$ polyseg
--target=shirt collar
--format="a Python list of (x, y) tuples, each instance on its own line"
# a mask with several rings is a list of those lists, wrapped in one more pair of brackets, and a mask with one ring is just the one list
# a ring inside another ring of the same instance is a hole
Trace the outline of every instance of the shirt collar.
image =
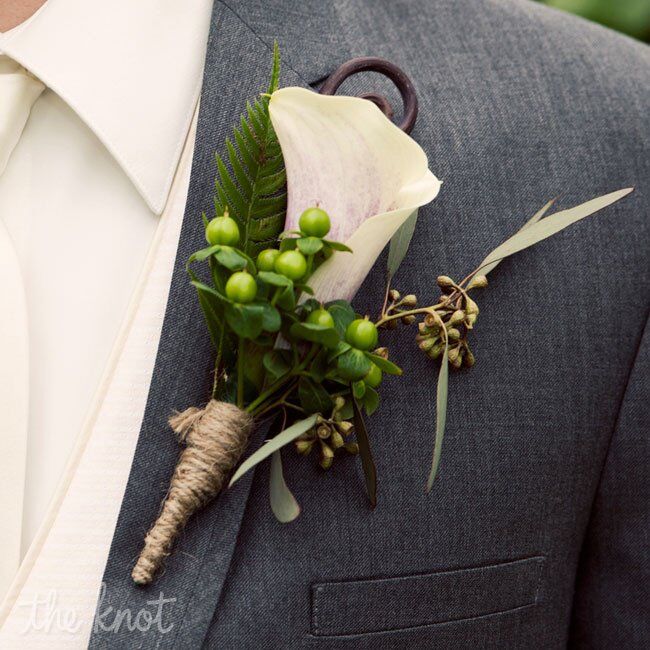
[(20, 63), (63, 99), (94, 132), (112, 154), (153, 211), (158, 214), (163, 211), (200, 91), (212, 0), (184, 0), (180, 2), (161, 2), (157, 0), (49, 0), (31, 19), (6, 34), (0, 34), (0, 50)]

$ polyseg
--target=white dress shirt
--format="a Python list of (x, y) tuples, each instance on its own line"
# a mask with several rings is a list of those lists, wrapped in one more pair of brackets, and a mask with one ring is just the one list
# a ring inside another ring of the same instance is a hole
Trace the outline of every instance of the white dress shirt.
[[(26, 353), (17, 360), (28, 368), (29, 384), (22, 544), (23, 552), (32, 544), (0, 617), (0, 647), (10, 647), (24, 590), (56, 589), (59, 602), (68, 596), (83, 609), (81, 631), (51, 630), (43, 637), (43, 647), (82, 647), (87, 640), (89, 612), (94, 604), (146, 402), (187, 191), (193, 142), (192, 124), (198, 101), (212, 0), (186, 0), (180, 4), (158, 0), (50, 0), (30, 20), (0, 37), (0, 53), (19, 63), (46, 85), (0, 178), (0, 218), (12, 239), (24, 288), (27, 310)], [(68, 594), (60, 567), (76, 553), (78, 561), (65, 568), (80, 588)], [(0, 494), (0, 503), (19, 497), (22, 486), (16, 485), (16, 495)], [(88, 571), (88, 587), (78, 572)], [(0, 458), (1, 473), (9, 459)]]

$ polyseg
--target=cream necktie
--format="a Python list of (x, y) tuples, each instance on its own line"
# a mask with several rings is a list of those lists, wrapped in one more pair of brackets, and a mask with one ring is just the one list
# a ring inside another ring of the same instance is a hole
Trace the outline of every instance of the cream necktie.
[[(28, 413), (28, 349), (26, 304), (19, 265), (11, 240), (4, 225), (3, 215), (0, 213), (0, 602), (19, 566), (25, 472)], [(19, 140), (33, 104), (44, 89), (43, 84), (6, 56), (0, 55), (0, 176), (4, 172), (11, 154)]]

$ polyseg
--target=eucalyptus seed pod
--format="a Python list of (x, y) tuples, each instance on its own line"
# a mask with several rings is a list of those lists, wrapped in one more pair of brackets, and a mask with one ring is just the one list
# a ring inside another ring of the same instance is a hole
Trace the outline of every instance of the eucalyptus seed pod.
[(424, 353), (428, 352), (436, 345), (437, 339), (431, 338), (425, 338), (419, 342), (419, 347)]
[(428, 334), (430, 330), (425, 323), (426, 322), (421, 322), (419, 323), (418, 324), (418, 330), (420, 335), (424, 335)]
[(460, 339), (461, 334), (459, 330), (455, 328), (451, 327), (450, 327), (448, 328), (447, 329), (447, 335), (449, 340), (452, 341), (456, 341)]
[(341, 447), (345, 444), (343, 437), (338, 431), (334, 430), (330, 437), (330, 443), (333, 449), (337, 449)]
[(472, 314), (477, 316), (479, 313), (479, 309), (477, 303), (468, 296), (466, 296), (465, 301), (465, 309), (468, 315), (472, 315)]
[(437, 277), (437, 284), (440, 288), (445, 289), (453, 288), (455, 284), (452, 278), (448, 276), (442, 275)]
[(427, 354), (432, 359), (437, 359), (442, 353), (444, 349), (444, 344), (440, 342), (439, 342), (430, 349)]
[(317, 427), (316, 432), (318, 436), (321, 440), (327, 439), (331, 434), (331, 428), (326, 424), (322, 424)]
[(352, 423), (348, 421), (342, 421), (337, 423), (337, 427), (341, 434), (347, 437), (352, 431), (354, 427)]
[(467, 288), (469, 290), (477, 288), (483, 288), (488, 286), (488, 278), (484, 275), (475, 275), (471, 280)]
[(295, 441), (295, 446), (298, 453), (306, 456), (310, 453), (313, 447), (314, 441), (312, 440), (301, 440), (299, 439)]
[(373, 351), (373, 354), (381, 357), (384, 359), (388, 359), (388, 349), (385, 347), (381, 347), (376, 349)]
[(454, 347), (449, 350), (448, 355), (448, 359), (450, 364), (455, 368), (459, 368), (462, 364), (462, 350), (458, 347)]
[(333, 407), (333, 414), (337, 413), (341, 410), (342, 410), (345, 405), (345, 399), (341, 396), (339, 395), (334, 398)]
[(463, 310), (459, 309), (454, 312), (449, 319), (448, 323), (453, 326), (462, 323), (465, 319), (466, 315)]
[(411, 315), (404, 316), (401, 320), (404, 325), (409, 325), (413, 324), (416, 320), (416, 316), (411, 314)]
[(395, 302), (399, 300), (401, 296), (399, 292), (395, 289), (391, 289), (389, 293), (389, 296), (392, 301)]
[(417, 297), (413, 294), (408, 294), (402, 299), (401, 304), (406, 307), (415, 307), (417, 304)]
[(321, 451), (320, 466), (326, 470), (330, 468), (333, 462), (334, 452), (331, 447), (321, 441)]
[(468, 314), (465, 321), (465, 324), (468, 329), (473, 329), (473, 327), (477, 320), (477, 315), (475, 314)]
[(424, 319), (424, 323), (431, 333), (440, 331), (440, 324), (437, 318), (431, 314), (427, 314)]
[(355, 455), (359, 453), (359, 448), (357, 443), (355, 442), (345, 443), (345, 450), (349, 453), (353, 455)]
[(466, 367), (472, 367), (475, 363), (475, 358), (473, 354), (469, 348), (466, 348), (465, 354), (464, 355), (463, 362)]
[(388, 321), (382, 325), (384, 328), (392, 330), (397, 329), (398, 325), (398, 321), (395, 319)]

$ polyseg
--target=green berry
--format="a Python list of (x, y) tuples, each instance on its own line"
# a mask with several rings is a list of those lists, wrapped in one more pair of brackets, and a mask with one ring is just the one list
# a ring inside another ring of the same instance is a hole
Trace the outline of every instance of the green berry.
[(331, 225), (330, 219), (327, 212), (317, 207), (312, 207), (305, 210), (299, 218), (299, 225), (300, 229), (304, 235), (322, 238), (330, 231)]
[(240, 239), (240, 235), (239, 228), (235, 220), (227, 216), (215, 217), (210, 221), (206, 229), (206, 239), (210, 245), (216, 245), (233, 246), (237, 245)]
[(280, 254), (275, 261), (274, 268), (277, 273), (295, 281), (301, 279), (305, 274), (307, 270), (307, 262), (303, 254), (296, 250), (288, 250)]
[(376, 347), (378, 342), (378, 332), (374, 323), (367, 319), (355, 319), (348, 327), (346, 331), (346, 339), (348, 343), (359, 350), (367, 351)]
[(250, 303), (256, 297), (257, 291), (257, 284), (255, 278), (249, 273), (243, 271), (239, 271), (232, 274), (228, 280), (225, 288), (227, 297), (231, 300), (238, 303)]
[(260, 271), (269, 272), (274, 271), (275, 262), (280, 255), (280, 251), (276, 249), (265, 249), (258, 254), (257, 261), (257, 266)]
[(335, 326), (334, 320), (330, 313), (324, 308), (320, 308), (310, 313), (306, 321), (308, 323), (318, 325), (325, 327), (332, 328)]
[(373, 388), (377, 388), (382, 380), (382, 372), (378, 366), (374, 362), (371, 366), (370, 371), (365, 375), (364, 381), (367, 385)]

